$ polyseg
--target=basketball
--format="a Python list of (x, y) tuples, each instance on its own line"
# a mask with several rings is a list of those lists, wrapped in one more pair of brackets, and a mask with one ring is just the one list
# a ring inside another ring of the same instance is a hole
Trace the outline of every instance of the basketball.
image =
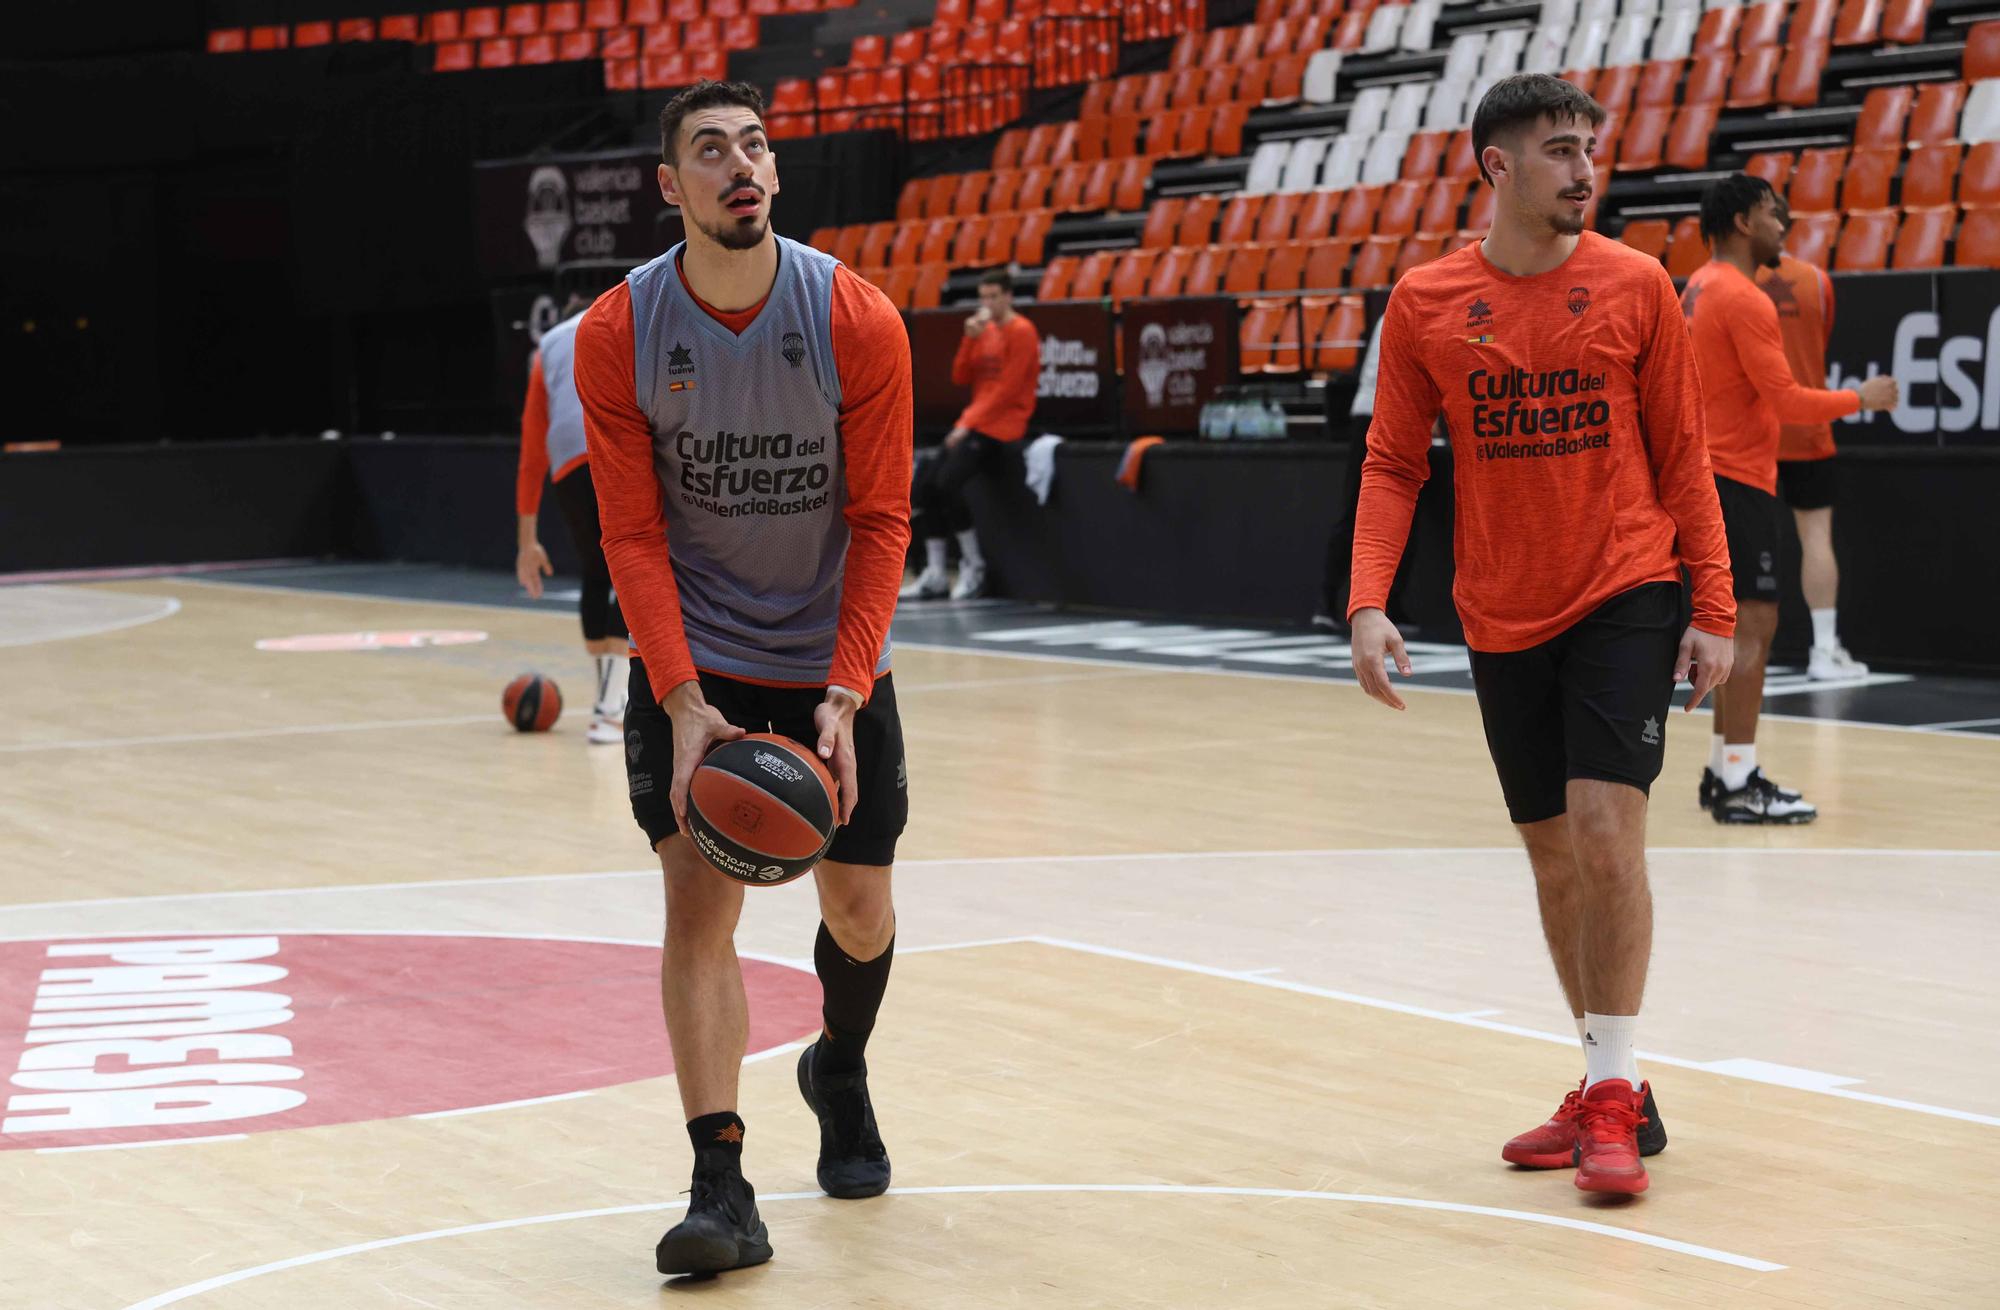
[(690, 787), (687, 809), (689, 835), (704, 859), (726, 876), (752, 886), (773, 886), (788, 882), (811, 870), (826, 853), (836, 826), (836, 785), (828, 769), (809, 748), (785, 736), (753, 734), (715, 747), (698, 767)]
[(516, 730), (524, 733), (547, 731), (559, 718), (562, 707), (562, 697), (556, 682), (540, 674), (530, 672), (521, 674), (508, 684), (503, 693), (502, 702), (503, 714)]

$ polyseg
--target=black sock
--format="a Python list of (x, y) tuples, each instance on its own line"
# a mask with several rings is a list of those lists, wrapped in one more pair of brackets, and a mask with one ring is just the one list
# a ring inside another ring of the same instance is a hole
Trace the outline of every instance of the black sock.
[(864, 1054), (886, 987), (893, 956), (894, 938), (875, 959), (863, 962), (853, 960), (840, 947), (823, 921), (816, 939), (814, 951), (815, 969), (822, 984), (824, 1032), (820, 1040), (816, 1071), (822, 1074), (848, 1074), (865, 1069)]
[(742, 1144), (745, 1126), (741, 1118), (734, 1111), (724, 1111), (697, 1117), (686, 1124), (694, 1152), (696, 1168), (719, 1167), (740, 1171)]

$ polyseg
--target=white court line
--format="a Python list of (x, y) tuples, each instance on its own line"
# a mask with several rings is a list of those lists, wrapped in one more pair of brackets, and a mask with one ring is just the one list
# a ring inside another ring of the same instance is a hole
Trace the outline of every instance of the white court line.
[(493, 721), (493, 714), (304, 725), (137, 737), (72, 740), (0, 745), (0, 753), (20, 753), (194, 743), (418, 727), (460, 725)]
[[(1437, 1020), (1572, 1047), (1576, 1045), (1575, 1033), (1557, 1034), (1474, 1016), (1479, 1012), (1453, 1013), (1264, 975), (1262, 971), (1230, 970), (1115, 948), (1048, 937), (1030, 939), (1044, 945), (1294, 992), (1406, 1015)], [(1699, 1061), (1639, 1050), (1636, 1057), (1644, 1061), (1895, 1108), (1987, 1126), (2000, 1127), (2000, 1117), (1853, 1091), (1836, 1083), (1858, 1081), (1816, 1071), (1774, 1070), (1769, 1074), (1758, 1071), (1754, 1060)], [(1803, 1081), (1783, 1076), (1787, 1073), (1807, 1075)]]
[(116, 620), (49, 631), (45, 630), (21, 637), (0, 637), (0, 648), (22, 647), (56, 641), (99, 635), (139, 626), (171, 617), (181, 609), (181, 601), (171, 597), (144, 597), (161, 607), (142, 615), (130, 616)]
[(1914, 725), (1914, 729), (1918, 731), (1931, 732), (1985, 726), (2000, 725), (2000, 718), (1983, 718), (1928, 724)]
[[(1094, 665), (1132, 669), (1161, 674), (1199, 674), (1337, 686), (1358, 687), (1354, 678), (1229, 668), (1218, 665), (1171, 665), (1141, 661), (1051, 654), (1009, 649), (986, 650), (897, 638), (894, 645), (906, 650), (1080, 665)], [(464, 600), (429, 600), (201, 578), (186, 578), (191, 585), (242, 590), (259, 590), (315, 597), (416, 605), (432, 608), (453, 607), (492, 610), (570, 619), (568, 611), (529, 609), (521, 606)], [(1903, 732), (1922, 731), (1937, 735), (1994, 742), (2000, 738), (1988, 733), (1916, 728), (1912, 726), (1765, 712), (1761, 717), (1767, 720)], [(1473, 689), (1398, 682), (1398, 688), (1415, 692), (1465, 696), (1474, 695)], [(1695, 713), (1706, 716), (1712, 711), (1705, 707)]]
[[(1332, 848), (1303, 849), (1111, 853), (984, 857), (951, 857), (897, 860), (896, 869), (1062, 863), (1156, 862), (1285, 858), (1404, 857), (1434, 858), (1461, 855), (1515, 855), (1526, 865), (1523, 847), (1505, 846)], [(0, 904), (0, 916), (13, 911), (288, 895), (315, 895), (377, 890), (403, 890), (575, 880), (658, 878), (659, 868), (538, 874), (476, 876), (464, 878), (225, 890)], [(1727, 847), (1649, 847), (1648, 855), (1689, 854), (1814, 857), (1864, 857), (1979, 858), (2000, 855), (2000, 851), (1967, 848)]]
[(552, 1095), (414, 1114), (408, 1117), (418, 1119), (439, 1119), (583, 1098), (591, 1095), (594, 1088)]
[(243, 1140), (247, 1140), (247, 1133), (228, 1134), (147, 1140), (134, 1142), (106, 1143), (76, 1146), (35, 1148), (36, 1154), (49, 1154), (112, 1150), (126, 1150)]
[[(920, 1196), (1076, 1193), (1103, 1193), (1158, 1196), (1235, 1197), (1282, 1200), (1315, 1200), (1474, 1215), (1584, 1232), (1758, 1272), (1778, 1272), (1787, 1266), (1748, 1256), (1594, 1222), (1534, 1212), (1414, 1198), (1270, 1188), (1120, 1184), (1013, 1184), (1009, 1185), (890, 1188), (888, 1196)], [(270, 1274), (379, 1250), (469, 1235), (571, 1221), (681, 1210), (685, 1202), (673, 1201), (520, 1217), (373, 1240), (275, 1261), (193, 1283), (129, 1305), (124, 1310), (160, 1310), (208, 1292)], [(822, 1192), (761, 1194), (759, 1203), (823, 1200)]]

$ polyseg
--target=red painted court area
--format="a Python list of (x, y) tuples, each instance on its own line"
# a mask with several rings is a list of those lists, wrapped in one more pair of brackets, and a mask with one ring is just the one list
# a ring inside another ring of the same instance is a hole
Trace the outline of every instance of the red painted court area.
[[(0, 942), (0, 1068), (9, 1077), (0, 1150), (135, 1142), (386, 1119), (578, 1092), (669, 1074), (673, 1063), (659, 1013), (657, 948), (604, 943), (442, 935), (304, 934), (109, 938)], [(745, 959), (753, 1053), (809, 1035), (818, 1026), (819, 986), (812, 973)]]

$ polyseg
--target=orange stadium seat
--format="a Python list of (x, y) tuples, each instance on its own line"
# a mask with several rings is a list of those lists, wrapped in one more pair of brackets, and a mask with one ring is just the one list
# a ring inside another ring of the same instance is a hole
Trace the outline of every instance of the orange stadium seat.
[(937, 308), (941, 305), (950, 270), (948, 266), (941, 264), (919, 266), (915, 284), (909, 303), (911, 309)]
[(1918, 147), (1911, 151), (1905, 166), (1900, 203), (1909, 208), (1933, 208), (1949, 206), (1954, 203), (1953, 184), (1959, 173), (1963, 147), (1953, 143)]
[(1749, 175), (1761, 178), (1770, 184), (1782, 200), (1787, 194), (1796, 157), (1791, 151), (1753, 154), (1747, 161), (1744, 170)]
[(1318, 189), (1304, 194), (1304, 199), (1293, 228), (1294, 235), (1300, 240), (1315, 240), (1327, 237), (1333, 233), (1344, 194), (1336, 189)]
[(1023, 212), (1021, 226), (1015, 249), (1015, 260), (1024, 265), (1033, 266), (1042, 262), (1046, 242), (1054, 217), (1054, 212), (1046, 208), (1034, 208)]
[(1144, 295), (1154, 267), (1161, 254), (1157, 250), (1140, 247), (1126, 250), (1117, 259), (1109, 287), (1109, 294), (1115, 309), (1126, 300), (1136, 298)]
[(1283, 242), (1274, 247), (1264, 272), (1264, 289), (1268, 291), (1295, 292), (1302, 286), (1305, 266), (1311, 249), (1311, 242), (1292, 240)]
[(1841, 193), (1841, 208), (1848, 212), (1885, 209), (1890, 205), (1890, 187), (1901, 160), (1901, 152), (1897, 150), (1870, 150), (1856, 149), (1850, 157), (1842, 178)]
[(1593, 95), (1613, 118), (1622, 117), (1631, 107), (1641, 73), (1640, 65), (1625, 65), (1604, 70)]
[(1946, 244), (1956, 224), (1958, 214), (1954, 208), (1933, 208), (1907, 209), (1894, 247), (1891, 266), (1899, 270), (1917, 270), (1938, 268), (1943, 265)]
[(1262, 243), (1275, 243), (1289, 240), (1292, 236), (1297, 217), (1305, 202), (1305, 193), (1280, 193), (1272, 196), (1266, 201), (1252, 240)]
[(1954, 264), (1963, 267), (2000, 267), (2000, 208), (1968, 209), (1960, 226), (1955, 245)]
[(1099, 250), (1086, 255), (1079, 265), (1071, 286), (1071, 298), (1095, 299), (1103, 296), (1115, 264), (1115, 251)]
[(1334, 302), (1319, 327), (1308, 366), (1315, 370), (1346, 372), (1356, 369), (1366, 345), (1366, 318), (1365, 301), (1360, 296), (1343, 296)]
[[(1221, 215), (1220, 229), (1215, 238), (1222, 245), (1237, 245), (1251, 240), (1267, 197), (1257, 194), (1239, 194), (1230, 198)], [(1183, 243), (1188, 243), (1184, 232)]]
[(1182, 294), (1191, 296), (1216, 294), (1220, 289), (1229, 252), (1218, 246), (1203, 246), (1195, 248), (1182, 289)]
[(1691, 171), (1705, 169), (1708, 164), (1710, 144), (1717, 126), (1721, 105), (1715, 102), (1685, 104), (1675, 115), (1668, 137), (1665, 158), (1669, 165)]
[(1888, 256), (1897, 234), (1897, 216), (1892, 209), (1849, 213), (1836, 248), (1834, 267), (1842, 271), (1879, 271), (1886, 267)]
[(1841, 147), (1807, 149), (1800, 154), (1788, 196), (1789, 205), (1794, 214), (1830, 211), (1835, 208), (1838, 184), (1846, 163), (1847, 150)]
[(1214, 235), (1216, 219), (1221, 207), (1220, 198), (1212, 193), (1188, 197), (1175, 244), (1191, 246), (1206, 246)]
[(1677, 279), (1689, 276), (1709, 259), (1709, 252), (1701, 236), (1698, 216), (1690, 215), (1676, 221), (1669, 237), (1666, 253), (1666, 263), (1669, 273)]
[(1262, 289), (1264, 269), (1270, 254), (1269, 247), (1254, 245), (1241, 245), (1232, 251), (1225, 269), (1223, 289), (1231, 293), (1247, 293)]
[(1073, 256), (1059, 256), (1049, 261), (1045, 269), (1036, 293), (1037, 300), (1058, 300), (1068, 298), (1070, 283), (1075, 273), (1079, 261)]
[(1358, 244), (1358, 250), (1354, 264), (1349, 274), (1349, 284), (1359, 288), (1386, 287), (1393, 281), (1396, 265), (1403, 243), (1402, 239), (1393, 237), (1370, 237)]
[(1782, 44), (1781, 37), (1790, 7), (1786, 0), (1771, 0), (1771, 2), (1745, 7), (1738, 27), (1736, 47), (1739, 52), (1766, 47), (1774, 47)]
[(1395, 262), (1393, 276), (1398, 279), (1411, 269), (1441, 257), (1443, 237), (1430, 235), (1412, 237), (1403, 243)]
[(1743, 10), (1735, 5), (1719, 8), (1711, 8), (1702, 13), (1693, 40), (1692, 49), (1697, 54), (1719, 51), (1732, 51), (1737, 47), (1736, 34)]
[(1776, 100), (1780, 105), (1797, 108), (1819, 104), (1822, 81), (1831, 48), (1824, 38), (1788, 43), (1777, 79)]
[(1384, 189), (1375, 222), (1375, 231), (1380, 234), (1409, 236), (1417, 232), (1420, 213), (1425, 197), (1425, 187), (1421, 182), (1399, 180)]
[(1187, 202), (1183, 197), (1168, 197), (1155, 201), (1149, 209), (1145, 223), (1140, 234), (1140, 244), (1147, 247), (1164, 248), (1177, 244), (1179, 227)]
[(1143, 292), (1148, 298), (1166, 298), (1180, 295), (1194, 252), (1187, 247), (1170, 247), (1160, 251)]
[(1883, 41), (1900, 44), (1915, 44), (1925, 40), (1931, 0), (1886, 0), (1879, 36)]
[(1901, 149), (1904, 139), (1904, 129), (1916, 92), (1915, 86), (1901, 85), (1876, 87), (1870, 90), (1864, 99), (1862, 111), (1854, 131), (1854, 145), (1858, 148), (1888, 148)]
[(1957, 139), (1959, 118), (1966, 94), (1964, 82), (1926, 83), (1919, 88), (1906, 127), (1907, 139), (1910, 145), (1941, 143)]
[(1663, 219), (1636, 219), (1627, 222), (1620, 236), (1622, 242), (1634, 249), (1657, 258), (1663, 257), (1666, 251), (1670, 225)]
[(1634, 110), (1621, 129), (1615, 167), (1617, 171), (1646, 171), (1661, 167), (1666, 136), (1674, 114), (1670, 106), (1642, 106)]
[(990, 216), (985, 243), (977, 261), (984, 265), (995, 265), (1013, 262), (1024, 217), (1017, 213), (1001, 213)]
[(1313, 242), (1308, 253), (1302, 279), (1304, 288), (1308, 290), (1327, 291), (1340, 289), (1347, 284), (1347, 270), (1352, 258), (1354, 242), (1348, 240), (1322, 239)]
[(1726, 104), (1731, 109), (1760, 108), (1773, 103), (1773, 85), (1783, 59), (1783, 50), (1777, 46), (1753, 47), (1740, 53), (1734, 69)]
[(956, 231), (950, 246), (949, 263), (954, 268), (977, 267), (983, 263), (985, 244), (990, 232), (991, 220), (985, 214), (958, 217)]
[(1883, 8), (1882, 0), (1844, 0), (1838, 11), (1831, 37), (1833, 45), (1843, 47), (1875, 44), (1878, 40)]
[(878, 268), (887, 266), (891, 261), (890, 250), (902, 227), (899, 223), (883, 221), (867, 225), (864, 229), (857, 260), (861, 267)]
[(1636, 94), (1636, 105), (1641, 107), (1674, 105), (1685, 73), (1685, 62), (1677, 59), (1651, 60), (1643, 66)]
[(1346, 191), (1335, 225), (1335, 235), (1348, 238), (1363, 238), (1374, 232), (1377, 213), (1381, 202), (1383, 187), (1357, 186)]
[(1691, 61), (1681, 97), (1683, 104), (1719, 104), (1726, 101), (1735, 63), (1734, 52), (1725, 50), (1698, 55)]
[[(2000, 143), (1986, 142), (1975, 145), (1965, 157), (1963, 169), (1959, 173), (1959, 203), (1970, 209), (2000, 207)], [(1913, 151), (1912, 160), (1921, 151)]]
[(1838, 213), (1794, 215), (1793, 227), (1787, 237), (1786, 248), (1795, 257), (1823, 268), (1827, 266), (1839, 233), (1841, 221)]
[(1442, 178), (1430, 185), (1419, 221), (1418, 230), (1433, 233), (1455, 232), (1459, 226), (1459, 218), (1469, 191), (1475, 185), (1484, 186), (1465, 179)]
[(1427, 131), (1414, 134), (1406, 151), (1400, 176), (1407, 180), (1428, 181), (1438, 176), (1442, 160), (1450, 138), (1448, 133), (1440, 131)]

